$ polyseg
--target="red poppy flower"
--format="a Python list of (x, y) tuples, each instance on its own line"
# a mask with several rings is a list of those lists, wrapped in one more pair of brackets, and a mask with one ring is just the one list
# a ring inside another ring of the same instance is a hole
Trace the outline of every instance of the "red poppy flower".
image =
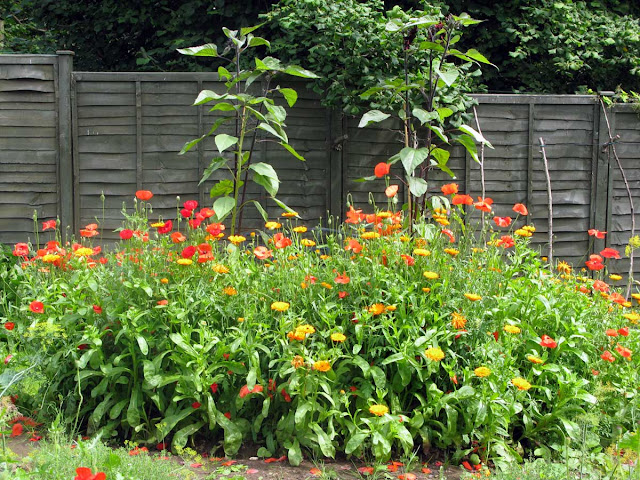
[(31, 442), (33, 442), (40, 441), (42, 438), (43, 437), (35, 434), (33, 434), (31, 438), (28, 440)]
[(198, 202), (194, 200), (188, 200), (184, 202), (184, 208), (192, 211), (198, 208)]
[(183, 249), (181, 253), (182, 258), (190, 258), (194, 256), (196, 252), (196, 247), (194, 246), (188, 246)]
[(262, 385), (258, 385), (256, 384), (251, 391), (248, 387), (249, 386), (245, 385), (240, 389), (239, 398), (243, 398), (250, 394), (263, 392), (263, 390), (264, 390)]
[(276, 249), (280, 249), (285, 248), (291, 245), (292, 243), (291, 239), (288, 238), (283, 235), (281, 232), (277, 233), (273, 236), (273, 242)]
[(473, 204), (475, 208), (484, 212), (489, 213), (491, 212), (491, 206), (493, 202), (494, 201), (490, 198), (484, 198), (478, 197), (478, 201)]
[(17, 423), (13, 425), (12, 430), (11, 437), (15, 437), (20, 436), (23, 432), (23, 425), (19, 423)]
[(51, 229), (55, 229), (57, 224), (56, 220), (47, 220), (49, 221), (44, 221), (42, 227), (43, 231), (45, 231)]
[(375, 470), (374, 471), (374, 467), (359, 467), (358, 470), (359, 473), (367, 475), (373, 475)]
[(180, 210), (180, 213), (183, 218), (188, 218), (192, 216), (193, 212), (192, 210), (189, 210), (185, 208), (184, 208)]
[(610, 300), (615, 303), (620, 304), (624, 304), (626, 301), (625, 297), (623, 297), (620, 293), (616, 292), (612, 292), (609, 297), (609, 301)]
[(342, 274), (337, 275), (335, 279), (334, 280), (335, 283), (340, 284), (348, 284), (350, 281), (350, 277), (345, 274), (347, 273), (343, 272)]
[(165, 221), (163, 226), (157, 228), (157, 232), (160, 234), (165, 234), (169, 233), (172, 229), (173, 225), (172, 224), (172, 220), (169, 220)]
[(461, 195), (455, 195), (452, 199), (452, 204), (455, 205), (472, 205), (473, 203), (473, 198), (469, 195), (463, 194), (459, 194)]
[(273, 254), (272, 250), (269, 249), (264, 246), (259, 246), (255, 248), (253, 252), (256, 257), (257, 258), (261, 260), (265, 260), (271, 257)]
[(450, 243), (454, 243), (455, 241), (455, 237), (450, 229), (442, 229), (441, 232), (444, 235), (448, 238)]
[(596, 280), (593, 284), (593, 289), (599, 291), (604, 292), (608, 292), (609, 290), (609, 286), (607, 283), (600, 280)]
[(613, 362), (615, 361), (615, 358), (610, 351), (605, 351), (601, 356), (601, 357), (604, 361)]
[(616, 347), (616, 350), (622, 357), (630, 359), (629, 358), (631, 357), (632, 353), (633, 352), (629, 349), (618, 344)]
[(380, 162), (375, 166), (374, 171), (375, 176), (379, 178), (384, 177), (384, 176), (389, 174), (391, 166), (385, 162)]
[(510, 248), (514, 246), (515, 242), (513, 238), (509, 235), (503, 235), (496, 243), (497, 246), (501, 246), (504, 248)]
[(607, 247), (600, 252), (600, 255), (605, 258), (621, 259), (620, 254), (618, 250), (611, 248)]
[(411, 266), (415, 265), (415, 259), (412, 257), (408, 255), (402, 254), (401, 257), (405, 262), (407, 266)]
[(591, 270), (601, 270), (604, 268), (604, 264), (602, 263), (602, 259), (603, 258), (598, 255), (591, 255), (589, 260), (585, 262), (585, 265)]
[(161, 442), (156, 445), (156, 449), (160, 451), (165, 450), (167, 446), (165, 442)]
[(224, 416), (228, 419), (230, 420), (231, 418), (231, 414), (230, 412), (226, 412), (225, 414), (224, 412)]
[(542, 335), (541, 339), (540, 344), (542, 347), (551, 348), (556, 348), (558, 343), (554, 341), (550, 336), (546, 335)]
[(344, 291), (339, 291), (338, 296), (341, 300), (342, 299), (349, 295), (348, 292)]
[(200, 214), (203, 218), (204, 219), (212, 217), (214, 214), (215, 216), (215, 211), (209, 208), (205, 207), (203, 207), (199, 212), (199, 216)]
[(618, 333), (622, 336), (629, 336), (629, 329), (628, 327), (624, 327), (619, 329), (618, 328)]
[(164, 299), (157, 301), (157, 305), (162, 306), (164, 306), (168, 305), (168, 301), (167, 299)]
[(528, 211), (527, 207), (523, 204), (519, 203), (516, 203), (512, 209), (512, 210), (520, 215), (527, 216), (529, 212)]
[(285, 389), (283, 388), (280, 393), (283, 397), (285, 401), (285, 402), (290, 403), (291, 401), (291, 396), (287, 393)]
[(385, 189), (385, 194), (388, 198), (392, 198), (393, 197), (397, 194), (399, 187), (398, 185), (391, 185)]
[(223, 224), (219, 223), (212, 223), (208, 225), (207, 224), (206, 230), (208, 233), (214, 236), (218, 236), (221, 232), (225, 230), (225, 226)]
[(353, 206), (351, 205), (349, 210), (346, 213), (347, 218), (344, 223), (358, 224), (364, 219), (364, 215), (362, 215), (362, 210), (355, 210)]
[(497, 226), (502, 227), (507, 227), (510, 225), (512, 221), (511, 217), (503, 217), (495, 216), (493, 219)]
[(83, 467), (76, 468), (76, 475), (73, 480), (105, 480), (107, 475), (103, 472), (98, 472), (95, 474), (93, 474), (90, 468)]
[(196, 401), (192, 403), (192, 408), (197, 409), (201, 407), (201, 403)]
[(210, 388), (213, 394), (216, 394), (218, 390), (219, 386), (217, 383), (214, 383), (210, 385)]
[(4, 364), (7, 365), (13, 357), (13, 356), (14, 355), (11, 354), (7, 355), (4, 359)]
[(127, 240), (133, 237), (133, 230), (128, 229), (124, 229), (119, 232), (119, 235), (122, 240)]
[(32, 301), (29, 306), (29, 309), (34, 313), (42, 314), (44, 311), (44, 305), (42, 302), (36, 301)]
[(143, 201), (147, 201), (151, 199), (153, 197), (153, 193), (151, 191), (145, 190), (137, 190), (135, 194), (136, 198)]
[(600, 231), (596, 229), (589, 229), (588, 231), (588, 235), (591, 236), (593, 236), (599, 239), (604, 239), (607, 232), (605, 231)]
[(93, 305), (93, 309), (96, 314), (101, 314), (103, 311), (102, 307), (98, 305)]
[(131, 450), (128, 452), (130, 456), (136, 456), (141, 454), (142, 453), (148, 452), (148, 448), (146, 447), (135, 447), (135, 448)]
[[(90, 228), (80, 229), (80, 234), (82, 237), (89, 238), (99, 235), (99, 233), (96, 229)], [(96, 224), (91, 224), (94, 225)]]
[(457, 194), (458, 192), (458, 184), (452, 183), (450, 184), (446, 184), (441, 187), (441, 190), (444, 195), (450, 195)]
[(202, 221), (201, 219), (195, 218), (194, 219), (190, 219), (188, 222), (190, 228), (192, 229), (196, 229), (201, 225)]
[(615, 329), (607, 329), (605, 332), (606, 335), (612, 337), (617, 337), (618, 335), (618, 331)]
[(15, 323), (13, 322), (7, 322), (4, 324), (4, 328), (9, 331), (13, 330), (15, 327)]
[(462, 466), (467, 470), (469, 471), (473, 471), (473, 468), (469, 462), (465, 460), (465, 461), (462, 462)]

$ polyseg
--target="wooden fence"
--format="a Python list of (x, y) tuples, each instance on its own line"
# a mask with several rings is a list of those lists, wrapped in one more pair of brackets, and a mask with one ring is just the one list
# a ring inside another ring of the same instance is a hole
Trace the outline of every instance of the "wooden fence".
[[(204, 205), (210, 204), (207, 193), (215, 178), (198, 187), (204, 169), (216, 152), (211, 138), (183, 156), (176, 155), (185, 142), (205, 133), (220, 112), (209, 112), (207, 106), (191, 106), (200, 89), (222, 90), (215, 74), (191, 73), (104, 73), (72, 72), (72, 52), (61, 52), (53, 56), (0, 55), (0, 242), (13, 243), (33, 237), (33, 211), (42, 220), (58, 217), (70, 233), (98, 219), (103, 227), (104, 240), (117, 239), (112, 230), (122, 225), (122, 203), (131, 207), (135, 190), (153, 190), (154, 217), (175, 218), (178, 200), (197, 199)], [(476, 95), (481, 129), (496, 149), (485, 149), (486, 192), (493, 200), (496, 215), (512, 215), (511, 207), (517, 202), (527, 204), (537, 230), (533, 240), (543, 247), (547, 237), (547, 195), (538, 137), (544, 138), (551, 169), (554, 203), (555, 256), (582, 264), (585, 254), (610, 246), (624, 251), (630, 233), (630, 210), (621, 176), (606, 146), (610, 137), (596, 96)], [(279, 197), (298, 212), (311, 225), (329, 214), (338, 217), (346, 210), (346, 198), (352, 198), (357, 208), (369, 209), (369, 191), (379, 204), (385, 202), (383, 181), (360, 183), (354, 180), (372, 174), (374, 164), (387, 159), (401, 148), (398, 135), (387, 123), (359, 130), (357, 118), (346, 118), (321, 106), (318, 98), (298, 82), (299, 102), (288, 112), (287, 127), (291, 143), (308, 161), (300, 163), (274, 143), (261, 142), (255, 154), (275, 167), (282, 181)], [(613, 133), (620, 136), (615, 145), (630, 182), (635, 201), (640, 204), (640, 118), (630, 105), (617, 105), (608, 112)], [(475, 195), (481, 194), (479, 165), (468, 157), (462, 147), (452, 147), (450, 164), (462, 191)], [(274, 216), (281, 210), (256, 189), (248, 192)], [(432, 193), (452, 179), (435, 172), (429, 183)], [(586, 233), (589, 228), (609, 231), (605, 241), (594, 242)], [(258, 214), (247, 209), (248, 225), (259, 226)], [(625, 271), (628, 260), (622, 259), (613, 268)]]

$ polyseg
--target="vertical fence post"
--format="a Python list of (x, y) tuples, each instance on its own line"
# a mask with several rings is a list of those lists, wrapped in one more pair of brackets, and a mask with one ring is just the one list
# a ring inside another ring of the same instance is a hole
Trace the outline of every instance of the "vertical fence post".
[(58, 56), (58, 160), (58, 179), (60, 191), (60, 200), (59, 211), (62, 230), (70, 226), (74, 232), (76, 228), (74, 216), (73, 189), (72, 127), (71, 116), (71, 83), (73, 67), (73, 51), (61, 50), (56, 52)]

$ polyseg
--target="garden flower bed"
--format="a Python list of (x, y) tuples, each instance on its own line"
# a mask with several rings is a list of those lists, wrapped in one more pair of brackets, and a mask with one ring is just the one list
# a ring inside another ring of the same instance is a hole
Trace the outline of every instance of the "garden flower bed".
[[(412, 235), (402, 226), (402, 213), (391, 209), (365, 212), (351, 208), (344, 223), (328, 231), (301, 226), (295, 213), (287, 212), (252, 234), (225, 236), (225, 225), (214, 222), (214, 212), (189, 200), (174, 221), (153, 217), (151, 192), (138, 191), (133, 209), (125, 210), (120, 242), (114, 250), (96, 246), (101, 232), (99, 224), (86, 225), (77, 242), (62, 245), (56, 221), (45, 221), (37, 245), (18, 244), (3, 265), (5, 294), (1, 350), (7, 377), (30, 368), (9, 391), (21, 413), (48, 423), (58, 412), (71, 431), (129, 440), (178, 452), (192, 441), (209, 444), (211, 456), (234, 456), (245, 443), (259, 446), (258, 457), (285, 457), (295, 466), (305, 457), (375, 459), (380, 462), (417, 451), (427, 460), (439, 452), (474, 469), (482, 464), (501, 465), (530, 456), (550, 458), (570, 442), (584, 442), (593, 450), (614, 444), (622, 433), (634, 431), (638, 405), (637, 320), (632, 304), (610, 285), (617, 276), (605, 277), (607, 258), (619, 253), (605, 250), (587, 261), (588, 270), (576, 272), (562, 262), (552, 269), (528, 243), (535, 228), (527, 223), (526, 206), (518, 204), (510, 212), (492, 211), (492, 201), (459, 194), (454, 184), (443, 187), (441, 205)], [(480, 214), (486, 227), (474, 233)], [(15, 420), (29, 432), (35, 428)]]

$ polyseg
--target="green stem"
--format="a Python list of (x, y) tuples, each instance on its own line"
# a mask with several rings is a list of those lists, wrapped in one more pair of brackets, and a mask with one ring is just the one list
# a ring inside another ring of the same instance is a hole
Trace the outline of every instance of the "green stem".
[(234, 235), (236, 230), (236, 220), (239, 208), (237, 204), (240, 191), (240, 183), (242, 178), (243, 144), (246, 131), (246, 121), (247, 117), (245, 108), (243, 106), (242, 114), (242, 118), (238, 144), (238, 149), (236, 153), (236, 165), (234, 175), (234, 206), (232, 211), (231, 228), (231, 235)]

